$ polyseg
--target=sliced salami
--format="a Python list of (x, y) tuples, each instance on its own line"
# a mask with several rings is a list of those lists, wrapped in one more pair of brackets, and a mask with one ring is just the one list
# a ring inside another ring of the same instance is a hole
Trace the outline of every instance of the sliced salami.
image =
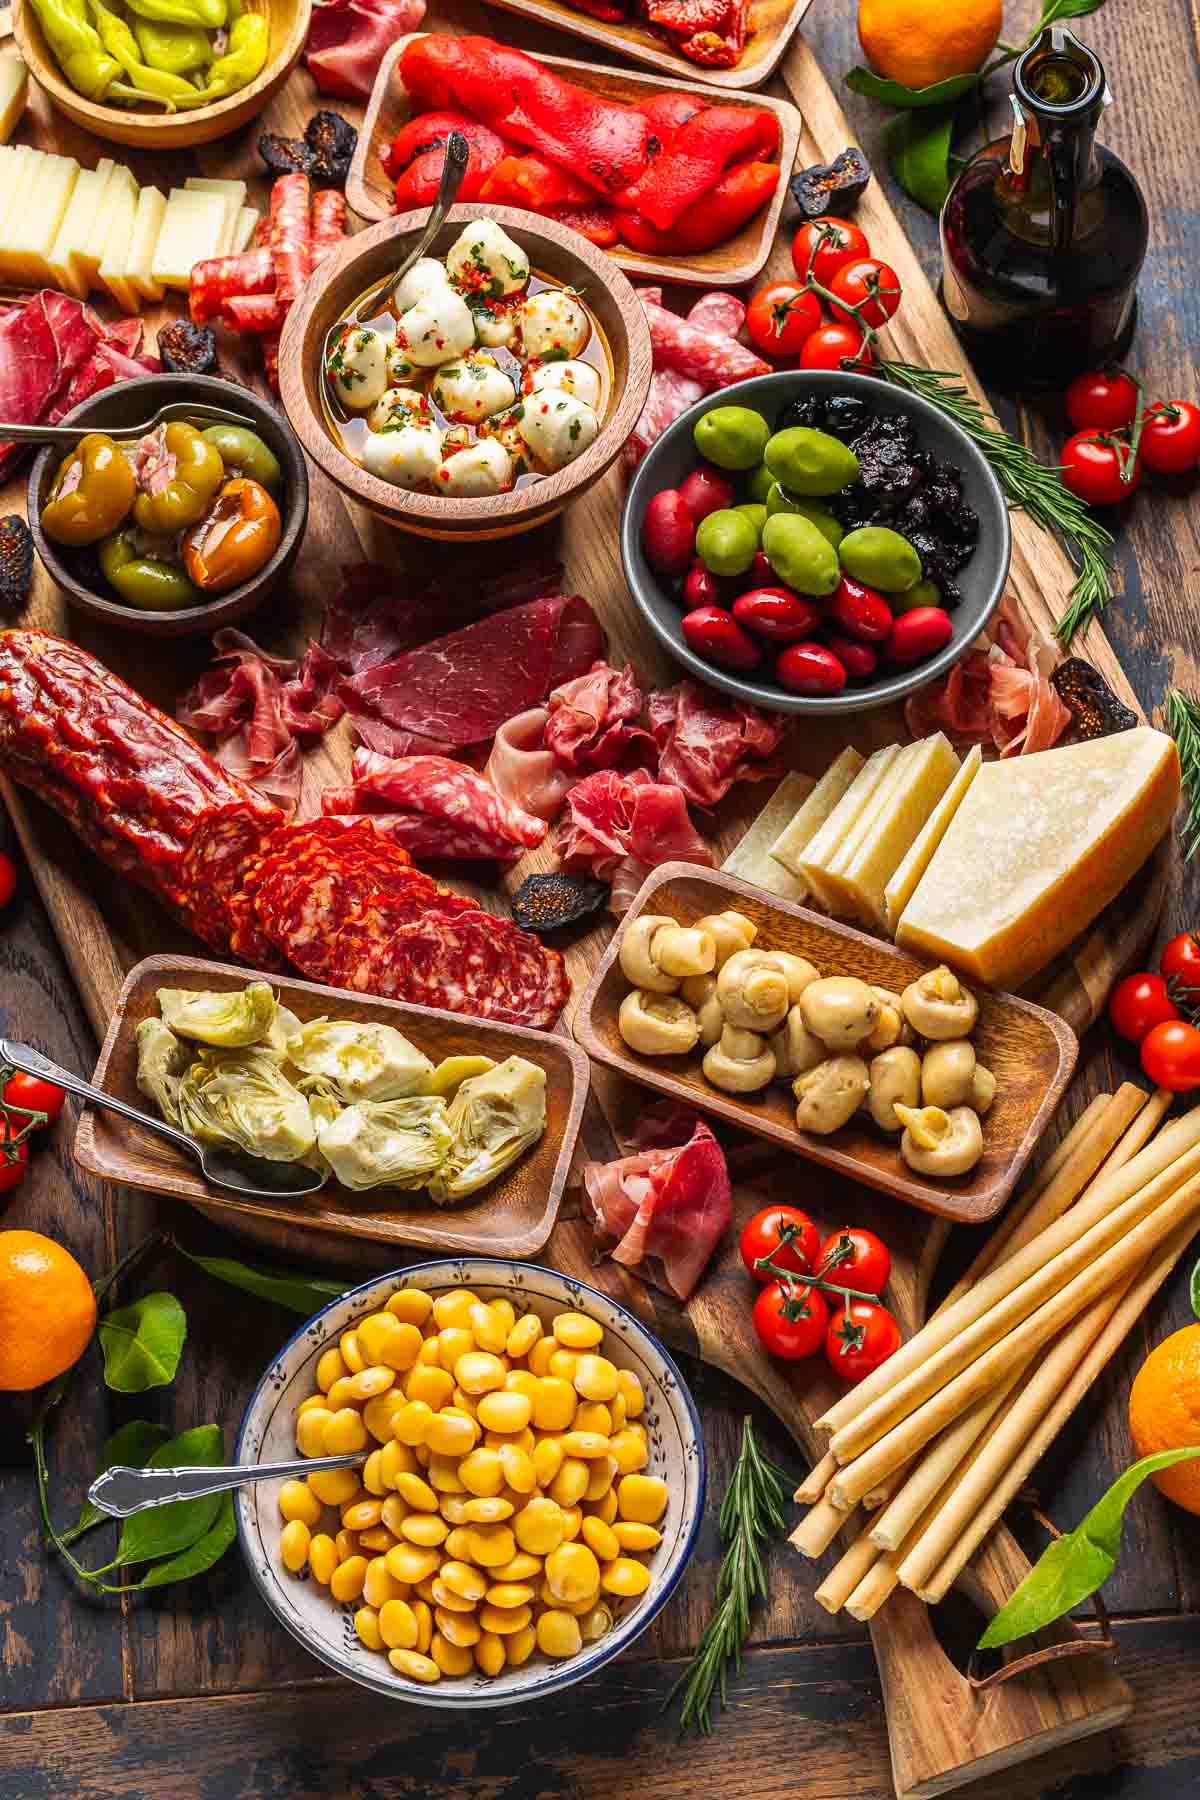
[(375, 960), (371, 972), (370, 991), (414, 1003), (501, 1021), (546, 1027), (558, 1017), (568, 990), (561, 957), (532, 936), (513, 927), (498, 929), (499, 922), (486, 914), (464, 914), (452, 920), (427, 918), (399, 927)]
[[(714, 291), (703, 295), (693, 304), (687, 315), (687, 322), (696, 329), (722, 336), (736, 337), (745, 322), (747, 308), (741, 300), (731, 293)], [(657, 296), (657, 303), (661, 304), (661, 289)], [(642, 290), (643, 296), (647, 296), (650, 290)]]
[(274, 263), (276, 292), (285, 315), (312, 270), (312, 246), (310, 212), (311, 189), (308, 176), (301, 171), (279, 177), (273, 184), (270, 205), (270, 245)]
[(708, 391), (771, 372), (769, 364), (731, 337), (702, 329), (641, 295), (650, 332), (655, 369), (670, 369), (700, 383)]
[(541, 842), (546, 832), (545, 822), (526, 813), (501, 796), (486, 778), (461, 762), (431, 754), (391, 758), (360, 748), (354, 755), (351, 787), (326, 789), (322, 797), (323, 812), (334, 815), (371, 814), (379, 832), (420, 860), (467, 859), (496, 859), (510, 862)]
[(181, 879), (189, 891), (196, 934), (221, 951), (240, 943), (237, 954), (259, 967), (281, 967), (277, 954), (256, 926), (252, 909), (243, 894), (243, 884), (273, 835), (277, 810), (268, 803), (257, 809), (238, 803), (207, 817), (191, 836), (181, 866)]
[(314, 270), (346, 237), (347, 205), (343, 191), (333, 188), (323, 188), (314, 193), (312, 204), (311, 266)]
[(287, 314), (287, 307), (279, 293), (267, 291), (254, 296), (238, 295), (225, 299), (219, 309), (221, 321), (231, 331), (251, 334), (268, 335), (280, 333)]
[(252, 248), (238, 255), (206, 260), (194, 266), (191, 272), (189, 292), (189, 310), (194, 323), (205, 324), (219, 316), (224, 302), (237, 296), (259, 296), (273, 293), (275, 285), (274, 263), (269, 247)]

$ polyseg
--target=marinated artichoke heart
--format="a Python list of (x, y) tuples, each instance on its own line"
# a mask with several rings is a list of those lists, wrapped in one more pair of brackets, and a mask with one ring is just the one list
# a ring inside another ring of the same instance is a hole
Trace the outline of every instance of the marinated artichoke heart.
[(282, 1063), (287, 1057), (287, 1045), (289, 1038), (301, 1030), (302, 1022), (297, 1015), (281, 1003), (277, 1001), (274, 1014), (263, 1041), (276, 1053)]
[(334, 1087), (324, 1076), (299, 1075), (294, 1084), (307, 1100), (314, 1127), (319, 1134), (321, 1127), (332, 1123), (343, 1110), (344, 1103)]
[(156, 1104), (166, 1120), (178, 1127), (182, 1124), (178, 1101), (180, 1083), (192, 1060), (193, 1052), (159, 1019), (148, 1017), (139, 1024), (135, 1033), (138, 1057), (136, 1079), (139, 1090)]
[(277, 1010), (274, 993), (267, 983), (253, 981), (242, 991), (217, 992), (159, 989), (157, 995), (163, 1022), (180, 1036), (223, 1049), (236, 1049), (260, 1043), (268, 1036)]
[(522, 1058), (514, 1056), (493, 1068), (462, 1083), (448, 1109), (448, 1120), (453, 1132), (453, 1146), (444, 1166), (429, 1184), (430, 1197), (438, 1203), (464, 1199), (498, 1177), (541, 1137), (546, 1125), (544, 1070)]
[(372, 1022), (333, 1021), (323, 1017), (304, 1025), (288, 1037), (286, 1049), (289, 1061), (306, 1074), (324, 1077), (348, 1104), (363, 1101), (381, 1102), (429, 1093), (435, 1065), (394, 1027)]
[(205, 1051), (190, 1067), (179, 1088), (178, 1101), (181, 1124), (186, 1131), (200, 1142), (230, 1142), (252, 1155), (283, 1162), (304, 1160), (315, 1147), (316, 1134), (308, 1099), (286, 1079), (273, 1052), (262, 1047), (228, 1051)]
[(452, 1098), (464, 1081), (485, 1073), (496, 1066), (494, 1060), (484, 1055), (461, 1054), (448, 1057), (437, 1064), (430, 1081), (429, 1091), (448, 1100)]
[(335, 1120), (318, 1128), (318, 1149), (339, 1182), (348, 1189), (361, 1190), (386, 1185), (407, 1189), (423, 1188), (443, 1164), (454, 1142), (445, 1101), (438, 1097), (414, 1096), (381, 1102), (366, 1101), (346, 1107)]

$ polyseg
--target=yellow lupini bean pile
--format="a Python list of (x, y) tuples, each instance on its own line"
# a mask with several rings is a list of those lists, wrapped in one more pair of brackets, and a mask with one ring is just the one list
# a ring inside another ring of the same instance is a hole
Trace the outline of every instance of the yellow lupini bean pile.
[(369, 1451), (362, 1470), (317, 1471), (280, 1488), (280, 1560), (294, 1574), (307, 1570), (339, 1603), (356, 1605), (358, 1638), (405, 1676), (425, 1683), (479, 1671), (492, 1677), (522, 1665), (538, 1650), (553, 1659), (569, 1658), (610, 1630), (619, 1603), (643, 1595), (652, 1579), (644, 1558), (658, 1546), (669, 1493), (665, 1480), (644, 1473), (649, 1460), (640, 1380), (602, 1355), (603, 1327), (582, 1312), (562, 1312), (546, 1328), (533, 1310), (518, 1314), (506, 1297), (486, 1301), (464, 1287), (431, 1294), (407, 1287), (325, 1350), (316, 1364), (317, 1388), (297, 1409), (296, 1442), (305, 1457)]

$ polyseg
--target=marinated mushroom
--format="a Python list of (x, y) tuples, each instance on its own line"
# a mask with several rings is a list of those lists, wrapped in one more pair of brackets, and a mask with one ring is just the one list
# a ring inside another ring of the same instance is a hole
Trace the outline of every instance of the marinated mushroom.
[(669, 975), (659, 968), (652, 954), (653, 939), (661, 928), (677, 929), (676, 921), (668, 916), (642, 914), (629, 924), (623, 936), (619, 956), (621, 969), (633, 987), (655, 993), (672, 994), (679, 988), (679, 978)]
[(966, 1039), (954, 1039), (935, 1044), (925, 1053), (921, 1066), (921, 1096), (925, 1104), (946, 1109), (971, 1102), (976, 1062), (974, 1046)]
[(707, 1051), (703, 1061), (703, 1073), (712, 1084), (731, 1093), (751, 1093), (767, 1085), (775, 1076), (776, 1058), (760, 1034), (725, 1024), (718, 1042)]
[(710, 932), (714, 939), (716, 950), (716, 969), (720, 970), (728, 959), (739, 950), (748, 949), (753, 943), (757, 935), (757, 927), (744, 915), (734, 910), (727, 910), (717, 914), (704, 916), (696, 922), (696, 928)]
[(969, 1103), (977, 1114), (984, 1115), (989, 1111), (994, 1101), (997, 1086), (994, 1074), (984, 1066), (977, 1062), (975, 1067)]
[(811, 1032), (832, 1050), (840, 1051), (853, 1049), (869, 1037), (878, 1022), (881, 1004), (869, 985), (856, 977), (829, 977), (814, 981), (805, 988), (799, 1000), (805, 1022)]
[(870, 1078), (868, 1067), (861, 1057), (846, 1054), (832, 1057), (798, 1077), (792, 1084), (797, 1103), (796, 1123), (799, 1130), (826, 1136), (846, 1124), (857, 1110), (869, 1090)]
[(699, 1026), (699, 1040), (706, 1048), (716, 1043), (720, 1037), (724, 1024), (724, 1015), (717, 993), (717, 977), (711, 973), (687, 978), (682, 983), (681, 996), (696, 1013)]
[(964, 988), (954, 973), (945, 964), (927, 972), (905, 988), (901, 996), (901, 1003), (905, 1016), (914, 1030), (921, 1036), (934, 1041), (964, 1038), (972, 1031), (978, 1015), (978, 1004), (973, 994)]
[(982, 1130), (978, 1116), (969, 1106), (957, 1106), (948, 1111), (933, 1105), (916, 1109), (897, 1104), (896, 1111), (904, 1127), (900, 1149), (904, 1161), (917, 1173), (948, 1177), (968, 1172), (979, 1161), (983, 1150)]
[(793, 1005), (798, 1002), (805, 989), (819, 978), (819, 971), (805, 958), (786, 951), (772, 950), (763, 953), (769, 961), (782, 970), (788, 982), (789, 1003)]
[(867, 1096), (867, 1107), (876, 1125), (888, 1134), (898, 1134), (904, 1129), (896, 1112), (897, 1104), (911, 1109), (918, 1106), (920, 1097), (922, 1061), (910, 1047), (896, 1045), (875, 1056), (869, 1066), (870, 1087)]
[(771, 1047), (776, 1057), (778, 1075), (790, 1079), (810, 1071), (827, 1058), (827, 1049), (809, 1030), (798, 1005), (792, 1005), (783, 1023), (770, 1039)]
[(651, 958), (661, 972), (668, 976), (682, 979), (704, 975), (712, 971), (716, 964), (716, 945), (712, 934), (706, 929), (673, 925), (654, 932), (650, 947)]
[(618, 1027), (622, 1038), (629, 1047), (638, 1053), (651, 1056), (681, 1055), (693, 1050), (700, 1036), (699, 1022), (693, 1009), (675, 995), (666, 995), (635, 989), (625, 996), (618, 1013)]
[(880, 1053), (897, 1045), (909, 1045), (913, 1042), (914, 1034), (902, 1011), (900, 996), (882, 987), (872, 984), (870, 989), (880, 1003), (879, 1017), (870, 1035), (864, 1040), (863, 1048), (874, 1053)]
[(736, 1028), (768, 1033), (782, 1024), (790, 1005), (788, 979), (783, 970), (764, 953), (753, 949), (745, 949), (734, 953), (722, 966), (718, 975), (718, 996), (728, 1023)]

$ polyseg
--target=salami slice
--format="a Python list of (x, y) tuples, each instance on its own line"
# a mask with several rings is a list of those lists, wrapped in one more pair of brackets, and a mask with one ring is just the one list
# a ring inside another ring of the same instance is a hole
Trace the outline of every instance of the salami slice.
[(311, 190), (308, 176), (301, 171), (278, 177), (272, 187), (270, 207), (271, 236), (270, 243), (274, 263), (276, 291), (284, 316), (312, 271), (312, 252), (310, 209)]
[(427, 918), (399, 927), (375, 960), (371, 970), (370, 991), (389, 997), (498, 1021), (546, 1027), (556, 1019), (569, 991), (561, 957), (529, 934), (481, 913), (449, 919)]
[(653, 371), (649, 392), (641, 415), (623, 449), (623, 458), (628, 466), (635, 466), (668, 427), (705, 393), (701, 383), (670, 369), (663, 368)]
[(207, 817), (192, 835), (181, 864), (181, 878), (188, 891), (194, 929), (201, 938), (222, 950), (233, 947), (235, 939), (242, 945), (236, 953), (259, 967), (282, 967), (280, 959), (267, 939), (257, 929), (251, 908), (243, 895), (243, 883), (249, 870), (254, 866), (274, 831), (273, 807), (257, 809), (237, 803)]
[[(747, 309), (744, 303), (733, 294), (715, 291), (703, 295), (693, 304), (687, 315), (687, 322), (698, 330), (735, 338), (745, 322)], [(661, 305), (661, 289), (657, 301)]]
[(311, 265), (314, 270), (346, 237), (347, 206), (345, 194), (334, 187), (317, 190), (312, 201), (312, 230)]
[(191, 272), (189, 294), (190, 315), (196, 324), (205, 324), (219, 316), (224, 302), (237, 296), (259, 296), (273, 293), (275, 286), (274, 262), (268, 247), (250, 249), (238, 255), (206, 260), (194, 266)]
[(769, 364), (731, 337), (702, 329), (646, 298), (641, 296), (650, 332), (655, 369), (670, 369), (702, 384), (707, 391), (772, 372)]
[(280, 334), (287, 315), (287, 307), (278, 292), (267, 291), (256, 295), (237, 295), (224, 300), (219, 309), (221, 321), (229, 330), (240, 333), (265, 335)]
[(354, 755), (351, 787), (326, 789), (321, 799), (324, 812), (338, 816), (360, 813), (376, 818), (377, 830), (421, 860), (482, 859), (514, 860), (543, 840), (546, 824), (505, 800), (486, 779), (464, 763), (434, 755), (389, 758), (361, 748)]

